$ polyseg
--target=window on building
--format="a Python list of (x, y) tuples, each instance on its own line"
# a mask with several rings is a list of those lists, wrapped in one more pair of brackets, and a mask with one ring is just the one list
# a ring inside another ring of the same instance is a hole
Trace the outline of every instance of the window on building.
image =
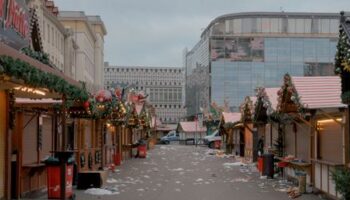
[(45, 40), (46, 36), (46, 24), (44, 19), (43, 21), (43, 40)]
[(51, 37), (50, 32), (50, 26), (51, 25), (47, 24), (47, 41), (50, 42), (50, 35)]
[(320, 30), (320, 33), (330, 33), (330, 19), (320, 19), (319, 21), (320, 25), (319, 23)]
[(55, 43), (54, 44), (55, 38), (54, 36), (55, 32), (54, 34), (54, 29), (55, 28), (51, 27), (51, 43), (53, 47)]
[(234, 33), (242, 33), (242, 23), (241, 19), (234, 19), (233, 22), (233, 29)]

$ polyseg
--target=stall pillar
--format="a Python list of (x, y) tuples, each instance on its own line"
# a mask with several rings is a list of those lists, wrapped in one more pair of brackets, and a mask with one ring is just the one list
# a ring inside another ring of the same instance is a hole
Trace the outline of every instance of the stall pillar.
[(13, 110), (11, 109), (14, 109), (15, 98), (13, 92), (9, 91), (6, 91), (5, 93), (0, 96), (5, 99), (6, 103), (6, 106), (4, 114), (6, 115), (5, 120), (5, 124), (6, 129), (5, 134), (5, 182), (5, 199), (10, 199), (11, 197), (11, 164), (12, 150), (11, 143), (12, 145), (11, 137), (14, 126), (15, 120), (15, 115)]
[(343, 124), (345, 121), (344, 134), (344, 144), (345, 148), (344, 157), (345, 164), (348, 164), (349, 169), (350, 167), (350, 105), (348, 105), (347, 111), (344, 113), (347, 113), (347, 115), (343, 121)]

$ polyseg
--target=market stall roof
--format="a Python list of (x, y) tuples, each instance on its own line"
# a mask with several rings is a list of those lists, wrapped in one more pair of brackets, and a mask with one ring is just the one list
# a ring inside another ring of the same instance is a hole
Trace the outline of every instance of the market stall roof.
[(177, 126), (176, 124), (164, 124), (160, 126), (159, 126), (156, 127), (157, 132), (158, 131), (165, 131), (163, 132), (169, 131), (176, 130)]
[(199, 122), (193, 121), (191, 122), (181, 122), (178, 124), (178, 128), (176, 129), (180, 130), (179, 129), (186, 133), (204, 132), (208, 131), (207, 130), (205, 126), (200, 127), (198, 123)]
[[(6, 44), (0, 42), (0, 56), (6, 58), (10, 58), (14, 60), (19, 60), (25, 63), (30, 65), (30, 67), (39, 71), (45, 73), (52, 75), (59, 78), (60, 80), (64, 81), (71, 86), (82, 89), (83, 85), (77, 81), (67, 76), (62, 72), (54, 68), (44, 64), (39, 61), (28, 56), (22, 53), (17, 50), (10, 47)], [(14, 89), (15, 96), (19, 97), (28, 98), (61, 98), (62, 94), (57, 93), (52, 90), (50, 90), (45, 87), (34, 87), (26, 83), (22, 80), (14, 78), (10, 76), (3, 76), (2, 79), (3, 83), (0, 86), (1, 89)]]
[(298, 94), (300, 97), (300, 102), (304, 108), (314, 109), (323, 108), (333, 108), (346, 107), (346, 105), (341, 103), (341, 81), (339, 76), (320, 76), (318, 77), (292, 77), (292, 81)]
[(16, 50), (3, 43), (0, 42), (0, 55), (3, 56), (3, 55), (6, 56), (12, 57), (12, 58), (21, 60), (30, 64), (34, 67), (42, 71), (46, 72), (59, 76), (63, 78), (69, 83), (76, 86), (81, 87), (81, 84), (73, 79), (67, 76), (62, 72), (57, 70), (38, 61), (22, 53), (20, 53)]
[(240, 121), (241, 119), (241, 113), (235, 112), (236, 113), (230, 112), (224, 112), (222, 113), (223, 117), (224, 123), (235, 123)]

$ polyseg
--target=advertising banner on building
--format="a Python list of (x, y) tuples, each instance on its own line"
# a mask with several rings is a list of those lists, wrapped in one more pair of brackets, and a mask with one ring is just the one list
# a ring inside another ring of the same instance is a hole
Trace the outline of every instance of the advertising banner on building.
[(16, 49), (20, 49), (28, 46), (30, 38), (30, 32), (29, 34), (30, 26), (30, 17), (28, 8), (25, 0), (0, 0), (0, 41)]
[(253, 37), (255, 38), (247, 37), (239, 37), (235, 38), (224, 38), (226, 39), (221, 38), (211, 39), (211, 57), (212, 61), (222, 60), (223, 59), (231, 61), (237, 61), (260, 62), (264, 62), (264, 39), (259, 37)]

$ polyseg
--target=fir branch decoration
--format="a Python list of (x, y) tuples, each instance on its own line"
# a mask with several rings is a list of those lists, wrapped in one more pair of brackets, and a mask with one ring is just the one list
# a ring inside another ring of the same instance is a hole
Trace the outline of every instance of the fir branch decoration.
[(27, 84), (35, 88), (39, 87), (48, 89), (51, 91), (66, 95), (68, 99), (78, 100), (85, 101), (87, 100), (89, 95), (84, 86), (81, 87), (81, 88), (70, 84), (62, 78), (56, 75), (42, 71), (21, 60), (17, 59), (16, 60), (8, 56), (0, 56), (0, 66), (2, 66), (0, 69), (0, 74), (4, 74), (8, 76), (13, 77), (20, 80), (23, 80), (25, 84)]
[(284, 82), (281, 88), (278, 92), (278, 99), (277, 110), (279, 111), (283, 110), (287, 103), (292, 103), (297, 107), (297, 111), (301, 114), (303, 115), (305, 110), (304, 111), (304, 106), (301, 102), (301, 99), (297, 92), (293, 83), (292, 82), (291, 76), (287, 73), (284, 77)]
[(342, 195), (342, 199), (346, 200), (350, 199), (350, 169), (348, 169), (344, 167), (340, 168), (336, 168), (333, 172), (332, 170), (331, 175), (335, 183), (336, 187), (336, 191), (340, 193)]
[[(342, 102), (346, 104), (350, 104), (350, 50), (350, 34), (346, 27), (350, 27), (349, 23), (350, 22), (346, 20), (342, 21), (341, 19), (342, 22), (339, 27), (339, 38), (337, 46), (337, 50), (335, 58), (335, 70), (334, 68), (335, 73), (339, 75), (341, 77), (342, 81)], [(344, 13), (342, 13), (342, 18), (344, 18)]]
[(241, 121), (244, 122), (248, 122), (252, 121), (253, 111), (254, 111), (253, 107), (253, 103), (249, 96), (248, 95), (245, 99), (245, 100), (241, 106), (240, 107), (241, 117)]
[(35, 51), (28, 47), (27, 48), (23, 48), (21, 51), (28, 56), (33, 58), (43, 63), (44, 64), (51, 66), (51, 67), (55, 67), (55, 65), (51, 63), (49, 58), (49, 54), (42, 52)]

